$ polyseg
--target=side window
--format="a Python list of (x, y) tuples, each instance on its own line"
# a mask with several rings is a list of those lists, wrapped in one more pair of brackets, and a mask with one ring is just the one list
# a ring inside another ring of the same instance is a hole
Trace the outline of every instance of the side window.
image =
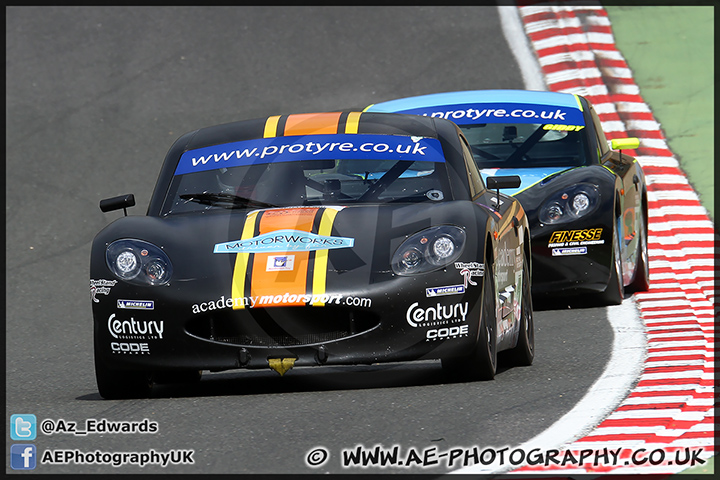
[(598, 145), (599, 152), (598, 153), (598, 158), (601, 159), (608, 154), (610, 150), (607, 139), (603, 131), (601, 123), (598, 116), (595, 111), (591, 105), (590, 111), (596, 133)]
[(478, 169), (473, 157), (471, 149), (464, 135), (460, 134), (463, 146), (463, 154), (470, 187), (471, 196), (473, 200), (485, 191), (485, 187)]

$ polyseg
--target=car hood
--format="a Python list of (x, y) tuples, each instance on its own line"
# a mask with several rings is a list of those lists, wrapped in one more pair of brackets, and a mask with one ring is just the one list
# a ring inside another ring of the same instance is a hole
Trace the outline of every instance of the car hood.
[[(460, 261), (476, 261), (476, 243), (484, 239), (485, 223), (481, 221), (483, 209), (468, 201), (455, 201), (437, 203), (275, 208), (258, 210), (214, 211), (192, 214), (180, 214), (164, 218), (147, 216), (131, 216), (118, 219), (98, 234), (94, 243), (91, 267), (93, 278), (106, 278), (104, 256), (105, 246), (120, 238), (135, 238), (155, 244), (165, 252), (174, 264), (173, 286), (191, 283), (199, 288), (230, 293), (227, 289), (232, 284), (234, 297), (251, 283), (268, 287), (257, 295), (268, 295), (292, 291), (290, 286), (304, 292), (308, 285), (324, 284), (328, 290), (351, 291), (359, 285), (379, 285), (395, 278), (390, 263), (393, 253), (410, 235), (435, 225), (456, 225), (465, 229), (467, 241)], [(290, 287), (280, 288), (280, 280)]]

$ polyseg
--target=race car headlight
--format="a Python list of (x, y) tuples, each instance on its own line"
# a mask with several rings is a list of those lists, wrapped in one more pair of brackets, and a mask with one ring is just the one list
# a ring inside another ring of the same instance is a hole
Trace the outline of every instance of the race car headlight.
[(395, 252), (391, 261), (393, 272), (399, 275), (411, 275), (429, 272), (443, 267), (453, 262), (461, 255), (466, 239), (466, 232), (460, 227), (448, 225), (443, 225), (429, 228), (413, 235), (406, 239)]
[(594, 185), (588, 184), (576, 184), (553, 194), (542, 204), (539, 210), (539, 219), (542, 224), (555, 224), (571, 221), (593, 212), (599, 204), (599, 194), (597, 189)]
[(148, 242), (134, 239), (122, 239), (111, 243), (106, 250), (106, 264), (116, 277), (129, 283), (140, 285), (163, 285), (168, 283), (172, 274), (172, 266), (169, 258), (162, 249)]

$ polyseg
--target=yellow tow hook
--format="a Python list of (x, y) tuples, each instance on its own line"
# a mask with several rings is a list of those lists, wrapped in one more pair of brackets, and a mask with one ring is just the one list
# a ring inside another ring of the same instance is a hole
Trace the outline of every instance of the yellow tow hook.
[(282, 376), (289, 370), (293, 368), (296, 358), (269, 358), (268, 361), (270, 368), (274, 370)]

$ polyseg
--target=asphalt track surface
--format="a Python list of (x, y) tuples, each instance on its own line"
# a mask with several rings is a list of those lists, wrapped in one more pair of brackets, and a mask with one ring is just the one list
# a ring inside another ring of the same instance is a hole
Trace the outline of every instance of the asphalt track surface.
[[(6, 415), (30, 413), (41, 419), (75, 421), (81, 429), (88, 419), (158, 422), (156, 434), (39, 435), (34, 442), (39, 452), (62, 449), (107, 452), (193, 450), (194, 464), (173, 466), (39, 465), (35, 473), (439, 473), (449, 470), (444, 463), (429, 469), (341, 469), (340, 450), (379, 445), (443, 451), (456, 447), (500, 447), (518, 445), (542, 432), (573, 407), (603, 371), (611, 350), (612, 334), (604, 309), (553, 304), (536, 311), (536, 362), (532, 367), (501, 370), (492, 382), (449, 383), (436, 363), (295, 369), (281, 378), (273, 371), (230, 372), (208, 375), (195, 387), (161, 387), (145, 400), (105, 401), (97, 394), (92, 359), (92, 325), (88, 270), (93, 235), (121, 214), (99, 212), (100, 199), (133, 192), (139, 204), (128, 213), (143, 215), (165, 153), (177, 136), (199, 127), (266, 115), (345, 109), (404, 96), (476, 88), (524, 88), (518, 68), (506, 44), (495, 7), (235, 7), (229, 8), (11, 7), (6, 9), (7, 128), (6, 170)], [(331, 458), (321, 469), (310, 469), (304, 460), (311, 449), (326, 446)]]

